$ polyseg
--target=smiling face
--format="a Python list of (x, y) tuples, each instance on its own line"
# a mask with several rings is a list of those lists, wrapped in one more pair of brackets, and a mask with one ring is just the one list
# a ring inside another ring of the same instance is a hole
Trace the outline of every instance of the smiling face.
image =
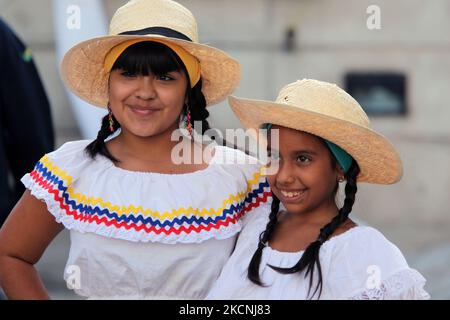
[(188, 87), (187, 77), (182, 67), (170, 49), (159, 43), (143, 42), (129, 47), (116, 62), (110, 75), (109, 91), (110, 107), (115, 117), (125, 132), (140, 137), (147, 137), (163, 133), (169, 130), (173, 131), (178, 128), (179, 118), (186, 100), (186, 91)]
[(137, 136), (143, 137), (155, 135), (171, 128), (175, 130), (178, 126), (178, 120), (185, 101), (185, 94), (187, 82), (186, 77), (182, 72), (169, 72), (168, 74), (161, 76), (152, 75), (148, 76), (141, 76), (130, 74), (126, 71), (122, 70), (116, 70), (111, 73), (110, 82), (110, 107), (117, 121), (121, 124), (122, 130), (126, 130)]
[(293, 214), (312, 213), (325, 208), (335, 208), (335, 198), (338, 177), (343, 176), (342, 172), (323, 141), (314, 135), (288, 128), (278, 126), (274, 126), (271, 130), (279, 129), (279, 150), (271, 150), (271, 146), (269, 145), (270, 162), (268, 166), (277, 165), (278, 169), (276, 173), (268, 176), (268, 181), (273, 192), (280, 200), (286, 208), (288, 212)]

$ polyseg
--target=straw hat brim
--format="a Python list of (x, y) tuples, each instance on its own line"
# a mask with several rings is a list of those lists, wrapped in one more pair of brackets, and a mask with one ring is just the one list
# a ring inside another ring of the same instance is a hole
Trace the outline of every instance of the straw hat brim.
[(245, 99), (229, 96), (229, 102), (232, 109), (245, 128), (258, 130), (265, 122), (306, 132), (326, 139), (336, 144), (349, 153), (357, 162), (361, 170), (357, 180), (361, 182), (384, 184), (393, 184), (401, 179), (403, 172), (402, 163), (399, 155), (391, 143), (383, 136), (369, 128), (346, 121), (286, 104), (260, 100)]
[(223, 100), (234, 91), (240, 80), (240, 66), (238, 62), (219, 49), (205, 45), (185, 40), (156, 35), (114, 35), (95, 38), (80, 43), (71, 48), (65, 55), (61, 64), (61, 73), (63, 81), (77, 96), (93, 105), (105, 108), (108, 102), (108, 82), (109, 72), (104, 70), (104, 60), (107, 53), (115, 46), (125, 41), (137, 39), (148, 40), (154, 39), (161, 40), (180, 46), (199, 59), (201, 66), (202, 90), (208, 106), (213, 105)]

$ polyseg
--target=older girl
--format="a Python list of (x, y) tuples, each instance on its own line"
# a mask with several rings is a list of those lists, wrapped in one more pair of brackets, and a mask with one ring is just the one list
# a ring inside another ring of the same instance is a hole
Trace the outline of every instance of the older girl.
[[(196, 19), (186, 8), (170, 0), (133, 0), (118, 10), (111, 21), (109, 36), (88, 40), (72, 48), (63, 59), (62, 71), (65, 82), (73, 92), (90, 103), (110, 110), (103, 120), (97, 139), (90, 141), (67, 142), (59, 149), (43, 157), (22, 181), (28, 189), (16, 206), (0, 233), (0, 284), (9, 298), (50, 298), (33, 265), (37, 262), (50, 242), (64, 227), (70, 230), (71, 246), (65, 277), (75, 292), (85, 297), (103, 299), (117, 298), (136, 299), (199, 299), (205, 296), (233, 249), (237, 235), (243, 224), (243, 216), (249, 211), (253, 212), (267, 200), (266, 181), (260, 174), (256, 161), (233, 149), (217, 146), (199, 160), (195, 155), (202, 154), (204, 145), (192, 138), (194, 120), (203, 123), (201, 135), (208, 127), (206, 106), (221, 101), (237, 86), (239, 79), (239, 64), (221, 51), (198, 43)], [(187, 136), (174, 134), (181, 127)]]

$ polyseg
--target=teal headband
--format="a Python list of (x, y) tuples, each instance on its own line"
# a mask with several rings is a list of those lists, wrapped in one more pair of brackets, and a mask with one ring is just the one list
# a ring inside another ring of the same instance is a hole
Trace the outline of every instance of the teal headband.
[(329, 141), (324, 139), (324, 140), (334, 156), (343, 170), (345, 174), (347, 173), (353, 161), (353, 158), (344, 150), (337, 145)]
[[(325, 139), (324, 140), (328, 147), (345, 173), (347, 173), (353, 161), (353, 158), (344, 150), (337, 145)], [(273, 125), (272, 123), (266, 123), (262, 125), (263, 130), (264, 129), (271, 130), (271, 129)]]

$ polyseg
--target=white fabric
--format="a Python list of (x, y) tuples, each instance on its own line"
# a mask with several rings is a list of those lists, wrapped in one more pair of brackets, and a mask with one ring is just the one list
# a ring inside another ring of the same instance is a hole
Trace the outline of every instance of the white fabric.
[[(399, 249), (385, 238), (380, 232), (370, 226), (357, 226), (326, 241), (322, 246), (319, 254), (322, 271), (323, 287), (320, 299), (430, 299), (429, 295), (423, 288), (426, 281), (419, 272), (410, 268)], [(281, 252), (269, 247), (264, 247), (260, 267), (260, 278), (266, 287), (259, 286), (251, 282), (247, 277), (248, 265), (257, 247), (259, 234), (264, 230), (268, 220), (268, 212), (253, 217), (239, 237), (236, 248), (206, 299), (310, 299), (315, 287), (308, 296), (309, 277), (305, 279), (303, 274), (280, 274), (267, 265), (271, 265), (287, 268), (296, 264), (304, 252)], [(313, 277), (317, 280), (317, 268)], [(317, 299), (317, 294), (311, 299)]]
[[(182, 243), (174, 244), (135, 242), (104, 237), (91, 233), (80, 233), (71, 229), (71, 246), (68, 260), (66, 265), (64, 277), (67, 282), (74, 285), (74, 291), (79, 295), (93, 299), (203, 299), (206, 295), (232, 251), (235, 244), (236, 236), (221, 240), (212, 239), (199, 243)], [(73, 266), (79, 267), (80, 272), (79, 287), (75, 286)]]
[[(77, 293), (88, 298), (101, 299), (107, 298), (184, 299), (203, 299), (232, 251), (238, 234), (249, 217), (256, 214), (262, 207), (267, 206), (270, 190), (264, 177), (258, 174), (260, 165), (240, 151), (220, 146), (215, 147), (215, 154), (207, 169), (185, 174), (165, 174), (128, 171), (117, 167), (105, 157), (97, 156), (94, 161), (83, 151), (90, 141), (76, 141), (65, 144), (59, 149), (43, 157), (32, 172), (23, 177), (22, 181), (35, 197), (45, 202), (50, 213), (71, 232), (71, 248), (64, 278), (74, 286)], [(75, 271), (80, 275), (77, 281)]]

